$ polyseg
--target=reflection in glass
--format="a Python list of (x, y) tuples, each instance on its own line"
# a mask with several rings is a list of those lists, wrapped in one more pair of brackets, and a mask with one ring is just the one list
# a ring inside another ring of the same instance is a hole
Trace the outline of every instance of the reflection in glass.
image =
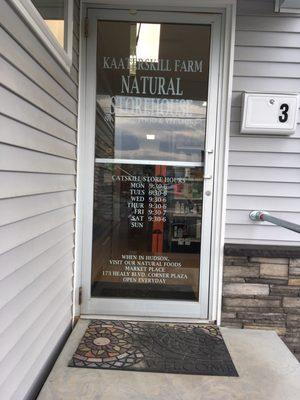
[(141, 23), (137, 23), (136, 50), (136, 56), (137, 60), (144, 60), (142, 61), (150, 60), (158, 62), (159, 56), (160, 32), (161, 25), (159, 24)]
[[(106, 158), (192, 162), (203, 163), (203, 157), (206, 123), (209, 57), (210, 47), (210, 27), (203, 25), (154, 24), (104, 21), (99, 21), (98, 25), (96, 113), (97, 117), (96, 142), (103, 144), (96, 147), (95, 158)], [(104, 125), (106, 139), (103, 143), (103, 138), (98, 138)], [(194, 37), (202, 38), (195, 46)]]
[[(109, 96), (99, 95), (97, 99), (97, 106), (104, 111), (106, 121), (112, 121), (107, 115), (113, 110), (113, 121), (112, 133), (114, 137), (114, 149), (110, 152), (118, 159), (146, 159), (182, 161), (203, 162), (204, 141), (205, 136), (206, 106), (203, 101), (173, 99), (124, 96), (115, 96), (111, 104)], [(102, 158), (104, 154), (96, 151), (96, 158)]]

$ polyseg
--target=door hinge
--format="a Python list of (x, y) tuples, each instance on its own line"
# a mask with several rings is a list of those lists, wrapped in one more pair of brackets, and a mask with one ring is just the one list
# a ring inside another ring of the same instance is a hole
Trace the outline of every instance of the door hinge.
[(82, 287), (79, 287), (78, 294), (78, 304), (81, 305), (82, 303)]
[(84, 24), (84, 35), (87, 39), (89, 32), (89, 26), (88, 17), (85, 17)]

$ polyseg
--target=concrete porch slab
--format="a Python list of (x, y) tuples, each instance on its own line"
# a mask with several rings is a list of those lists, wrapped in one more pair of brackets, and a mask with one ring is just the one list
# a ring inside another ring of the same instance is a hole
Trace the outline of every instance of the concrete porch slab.
[(224, 339), (240, 376), (236, 377), (199, 376), (141, 372), (98, 370), (79, 368), (69, 368), (67, 365), (84, 333), (89, 321), (81, 319), (77, 324), (40, 393), (38, 400), (298, 400), (300, 395), (300, 364), (280, 339), (275, 332), (270, 331), (233, 329), (225, 328), (221, 329)]

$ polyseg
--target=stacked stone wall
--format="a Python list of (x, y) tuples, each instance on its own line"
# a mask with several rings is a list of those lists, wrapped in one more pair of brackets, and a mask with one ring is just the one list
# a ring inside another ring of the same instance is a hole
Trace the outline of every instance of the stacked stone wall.
[[(242, 250), (228, 246), (225, 248), (223, 282), (222, 326), (253, 329), (268, 329), (275, 330), (293, 353), (300, 361), (300, 255), (295, 252), (262, 251), (257, 251), (258, 256), (255, 256), (255, 247), (247, 248)], [(292, 255), (292, 257), (278, 257), (284, 255)], [(278, 256), (271, 256), (273, 252), (276, 255)], [(269, 256), (261, 256), (266, 254)]]

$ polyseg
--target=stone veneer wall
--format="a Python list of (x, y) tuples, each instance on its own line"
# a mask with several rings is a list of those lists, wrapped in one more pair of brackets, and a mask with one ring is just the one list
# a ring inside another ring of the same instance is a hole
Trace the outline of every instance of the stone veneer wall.
[(292, 247), (285, 248), (270, 246), (238, 245), (225, 245), (224, 256), (223, 291), (222, 316), (222, 326), (256, 329), (270, 329), (275, 330), (300, 362), (300, 249)]

